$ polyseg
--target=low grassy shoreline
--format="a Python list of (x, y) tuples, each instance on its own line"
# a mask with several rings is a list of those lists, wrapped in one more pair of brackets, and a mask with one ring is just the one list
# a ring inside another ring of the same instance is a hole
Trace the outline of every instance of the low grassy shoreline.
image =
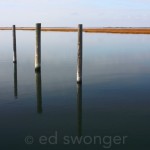
[[(150, 34), (150, 28), (127, 28), (121, 27), (123, 28), (113, 27), (110, 27), (106, 28), (83, 28), (83, 32), (94, 33), (113, 33), (128, 34)], [(44, 31), (53, 31), (57, 32), (55, 31), (62, 32), (77, 32), (78, 30), (77, 28), (61, 27), (42, 27), (41, 30)], [(16, 30), (22, 30), (33, 31), (36, 29), (33, 27), (16, 27)], [(12, 30), (12, 27), (0, 27), (0, 30)]]

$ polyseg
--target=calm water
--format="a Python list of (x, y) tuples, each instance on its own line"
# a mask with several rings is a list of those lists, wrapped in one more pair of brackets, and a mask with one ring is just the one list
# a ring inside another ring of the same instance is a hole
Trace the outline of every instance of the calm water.
[[(83, 34), (83, 82), (82, 86), (77, 86), (76, 80), (77, 33), (42, 32), (42, 69), (41, 74), (35, 74), (34, 68), (35, 32), (24, 31), (17, 31), (17, 50), (18, 62), (16, 66), (12, 63), (12, 33), (9, 31), (0, 31), (0, 123), (0, 147), (5, 150), (14, 149), (25, 150), (52, 149), (91, 149), (95, 150), (100, 149), (124, 149), (129, 150), (138, 149), (147, 150), (150, 146), (149, 142), (150, 138), (150, 46), (150, 35), (131, 35), (109, 34)], [(79, 142), (74, 140), (78, 138)]]

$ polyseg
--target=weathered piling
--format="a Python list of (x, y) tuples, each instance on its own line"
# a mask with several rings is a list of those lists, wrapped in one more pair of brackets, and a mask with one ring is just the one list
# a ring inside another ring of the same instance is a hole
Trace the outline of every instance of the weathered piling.
[(41, 70), (41, 23), (37, 23), (36, 26), (36, 41), (35, 56), (35, 70), (36, 72), (40, 72)]
[(18, 96), (18, 83), (17, 80), (18, 82), (17, 77), (17, 63), (14, 63), (14, 96), (17, 100)]
[(82, 136), (82, 84), (77, 84), (77, 106), (78, 116), (77, 114), (78, 118), (78, 135), (79, 137)]
[(82, 83), (82, 24), (79, 24), (78, 27), (78, 46), (77, 61), (77, 83)]
[(36, 89), (37, 101), (37, 111), (38, 113), (42, 113), (42, 86), (41, 77), (41, 73), (39, 72), (35, 72), (36, 85)]
[(13, 38), (13, 63), (16, 63), (17, 62), (17, 58), (16, 45), (16, 29), (15, 25), (12, 26)]

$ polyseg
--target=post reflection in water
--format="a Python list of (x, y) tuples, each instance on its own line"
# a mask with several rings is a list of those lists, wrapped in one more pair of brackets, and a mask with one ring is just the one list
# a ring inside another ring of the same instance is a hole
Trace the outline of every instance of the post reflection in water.
[(35, 72), (36, 84), (36, 88), (37, 102), (37, 111), (38, 113), (42, 113), (42, 89), (41, 84), (42, 86), (41, 77), (41, 73), (39, 72)]
[(18, 85), (17, 76), (17, 63), (14, 63), (14, 96), (17, 100), (18, 96), (18, 86), (17, 83)]
[(78, 136), (82, 136), (82, 84), (77, 84), (77, 106), (78, 116), (77, 114), (78, 118)]

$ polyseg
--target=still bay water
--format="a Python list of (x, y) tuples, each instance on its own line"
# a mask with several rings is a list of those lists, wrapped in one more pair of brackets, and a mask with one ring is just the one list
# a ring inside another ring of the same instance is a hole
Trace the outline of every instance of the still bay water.
[[(83, 36), (83, 82), (81, 86), (76, 84), (77, 45), (77, 33), (65, 32), (42, 32), (42, 67), (41, 74), (35, 73), (34, 68), (35, 31), (17, 31), (17, 55), (18, 61), (16, 66), (12, 62), (13, 53), (12, 48), (12, 35), (11, 31), (0, 31), (0, 122), (0, 147), (7, 150), (12, 149), (28, 150), (48, 149), (91, 149), (95, 150), (100, 149), (124, 149), (128, 150), (139, 149), (145, 150), (149, 148), (150, 132), (150, 41), (150, 35), (114, 34), (106, 34), (84, 33)], [(121, 139), (116, 144), (113, 139), (116, 137)], [(77, 137), (81, 140), (79, 143), (73, 139)], [(95, 136), (98, 136), (100, 140), (94, 141)], [(123, 142), (123, 137), (126, 137)]]

